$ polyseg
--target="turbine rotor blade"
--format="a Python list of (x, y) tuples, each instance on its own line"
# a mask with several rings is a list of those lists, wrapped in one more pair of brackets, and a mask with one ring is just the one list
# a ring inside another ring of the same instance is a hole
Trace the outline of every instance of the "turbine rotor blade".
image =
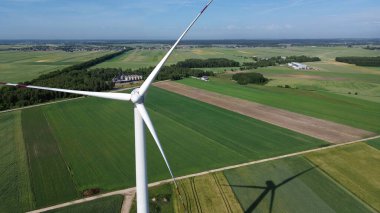
[(117, 100), (128, 101), (131, 99), (131, 95), (126, 93), (119, 93), (99, 92), (84, 91), (74, 90), (55, 88), (27, 85), (20, 84), (6, 83), (0, 82), (0, 85), (11, 86), (21, 88), (26, 88), (42, 90), (58, 92), (74, 94), (88, 96), (96, 97), (100, 98)]
[(140, 103), (135, 104), (136, 107), (144, 121), (146, 125), (154, 139), (164, 160), (166, 165), (175, 184), (176, 188), (178, 188), (178, 186), (175, 178), (173, 174), (167, 159), (163, 149), (158, 138), (157, 134), (151, 121), (147, 111), (144, 105)]
[(167, 53), (157, 65), (152, 72), (145, 81), (140, 88), (139, 91), (140, 96), (143, 96), (158, 74), (162, 67), (163, 66), (178, 44), (191, 28), (199, 18), (205, 11), (208, 7), (213, 1), (214, 0), (210, 0), (207, 4), (202, 10), (190, 24), (182, 34), (171, 48)]

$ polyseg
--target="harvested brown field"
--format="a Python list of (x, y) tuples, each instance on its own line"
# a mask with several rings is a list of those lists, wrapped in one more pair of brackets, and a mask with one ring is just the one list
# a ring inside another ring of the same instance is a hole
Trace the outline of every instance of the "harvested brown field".
[(203, 90), (170, 81), (164, 81), (153, 84), (157, 87), (197, 100), (226, 109), (235, 112), (275, 125), (285, 128), (316, 138), (333, 143), (342, 143), (360, 139), (374, 135), (374, 133), (329, 121), (323, 120), (276, 108), (237, 98)]

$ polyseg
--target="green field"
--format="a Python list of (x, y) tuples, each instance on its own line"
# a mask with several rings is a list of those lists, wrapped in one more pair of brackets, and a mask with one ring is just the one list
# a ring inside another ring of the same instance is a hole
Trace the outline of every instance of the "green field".
[[(85, 98), (23, 110), (21, 116), (22, 131), (18, 132), (18, 138), (22, 132), (29, 158), (31, 186), (34, 196), (35, 206), (40, 207), (81, 197), (81, 191), (91, 188), (100, 188), (102, 192), (134, 186), (135, 182), (133, 128), (133, 112), (131, 104), (122, 102), (101, 100), (94, 98)], [(327, 145), (325, 142), (259, 121), (222, 109), (153, 87), (150, 91), (147, 100), (147, 106), (171, 165), (177, 176), (193, 173), (268, 157), (280, 155)], [(160, 154), (150, 135), (147, 142), (149, 182), (170, 178)]]
[(35, 196), (35, 204), (36, 208), (40, 208), (49, 205), (55, 204), (59, 202), (72, 200), (79, 197), (79, 192), (76, 191), (76, 187), (71, 177), (70, 170), (70, 166), (65, 163), (56, 139), (52, 132), (46, 117), (45, 112), (37, 108), (22, 110), (22, 129), (27, 150), (28, 155), (32, 189)]
[(376, 139), (366, 142), (368, 143), (366, 144), (368, 144), (380, 150), (380, 138)]
[[(169, 59), (167, 64), (172, 64), (186, 59), (195, 58), (201, 59), (214, 58), (226, 58), (242, 62), (252, 62), (252, 59), (246, 58), (255, 56), (263, 58), (267, 57), (300, 55), (315, 56), (320, 57), (323, 61), (332, 60), (339, 56), (375, 56), (380, 55), (379, 52), (363, 49), (359, 47), (354, 48), (340, 47), (301, 47), (279, 48), (270, 47), (266, 48), (230, 48), (215, 47), (211, 48), (189, 48), (177, 49)], [(124, 68), (122, 69), (130, 68), (134, 69), (144, 67), (153, 66), (157, 64), (168, 50), (166, 49), (156, 49), (152, 50), (136, 49), (112, 60), (102, 63), (96, 67), (107, 67)]]
[(313, 92), (302, 90), (250, 85), (244, 86), (238, 84), (230, 80), (216, 78), (212, 78), (211, 81), (207, 82), (191, 79), (185, 79), (178, 82), (191, 86), (219, 93), (256, 102), (275, 107), (307, 115), (314, 117), (332, 121), (367, 130), (380, 133), (380, 104), (377, 103), (324, 92)]
[(359, 143), (332, 149), (330, 149), (319, 152), (307, 154), (306, 157), (316, 164), (331, 177), (361, 199), (378, 211), (380, 211), (380, 151), (363, 143)]
[[(176, 174), (181, 175), (197, 172), (256, 159), (288, 153), (323, 145), (327, 143), (280, 128), (193, 100), (155, 88), (152, 89), (147, 99), (147, 106), (169, 159)], [(133, 109), (131, 105), (122, 102), (108, 101), (88, 98), (39, 108), (44, 111), (53, 134), (58, 142), (65, 160), (70, 167), (76, 183), (80, 191), (88, 188), (99, 187), (106, 190), (111, 190), (134, 185)], [(147, 145), (149, 172), (149, 181), (155, 181), (169, 177), (160, 155), (151, 137), (148, 137)], [(215, 155), (208, 155), (211, 151)], [(222, 131), (227, 129), (231, 131)]]
[(308, 63), (311, 67), (316, 67), (320, 70), (308, 71), (296, 71), (290, 68), (283, 66), (260, 68), (253, 71), (263, 73), (268, 78), (272, 80), (266, 86), (281, 86), (288, 85), (294, 88), (307, 90), (324, 91), (377, 102), (380, 102), (380, 72), (376, 68), (368, 67), (361, 67), (342, 63), (320, 62), (315, 62), (313, 63)]
[(21, 121), (21, 111), (3, 114), (0, 114), (0, 169), (0, 212), (22, 212), (34, 208), (34, 199), (30, 184), (28, 164), (27, 161), (28, 161), (22, 134)]
[[(98, 188), (103, 192), (134, 186), (135, 182), (134, 153), (133, 108), (129, 103), (88, 98), (79, 99), (0, 115), (0, 212), (21, 212), (67, 201), (82, 197), (83, 189)], [(289, 48), (187, 48), (176, 50), (169, 64), (191, 58), (227, 58), (243, 62), (252, 61), (251, 56), (267, 57), (293, 55), (320, 56), (323, 61), (309, 64), (319, 70), (297, 72), (281, 66), (257, 69), (272, 80), (267, 86), (241, 86), (229, 80), (231, 74), (220, 75), (209, 82), (187, 79), (178, 81), (184, 84), (348, 125), (380, 133), (380, 102), (380, 72), (380, 68), (367, 68), (333, 62), (335, 56), (373, 56), (380, 53), (359, 48), (331, 47), (293, 47)], [(226, 166), (329, 145), (325, 142), (172, 93), (153, 87), (149, 92), (146, 105), (154, 123), (167, 156), (176, 176), (180, 176)], [(379, 162), (378, 140), (368, 142), (371, 146), (359, 144), (313, 154), (307, 156), (313, 163), (302, 157), (287, 159), (229, 171), (225, 173), (230, 184), (255, 185), (265, 186), (267, 179), (277, 184), (315, 165), (319, 166), (293, 179), (276, 191), (274, 210), (283, 208), (285, 212), (308, 211), (314, 208), (329, 212), (342, 208), (342, 212), (354, 211), (365, 212), (370, 210), (364, 202), (379, 210), (379, 187), (380, 174), (376, 166)], [(18, 82), (32, 79), (43, 73), (95, 58), (109, 52), (34, 52), (0, 51), (0, 81)], [(228, 190), (228, 187), (215, 188), (210, 175), (180, 182), (187, 189), (193, 189), (196, 183), (206, 189), (187, 201), (195, 208), (201, 205), (216, 211), (222, 211), (224, 197), (216, 191)], [(136, 49), (96, 66), (105, 67), (137, 68), (155, 65), (167, 50), (140, 50)], [(169, 178), (169, 173), (152, 138), (147, 136), (148, 171), (150, 182)], [(116, 211), (121, 207), (122, 198), (113, 198), (67, 208), (62, 212), (104, 211), (111, 209)], [(232, 187), (243, 208), (248, 210), (265, 189), (244, 189), (240, 187)], [(169, 203), (160, 203), (165, 212), (179, 211), (178, 198), (174, 196)], [(267, 212), (270, 200), (268, 193), (254, 209)], [(152, 196), (172, 191), (171, 185), (153, 190)], [(286, 84), (300, 89), (283, 89), (276, 86)], [(232, 68), (213, 68), (212, 71), (219, 73)], [(223, 182), (223, 175), (219, 173), (217, 177)]]
[(120, 213), (120, 212), (124, 198), (122, 195), (116, 195), (108, 197), (99, 199), (92, 201), (74, 205), (68, 207), (57, 209), (58, 210), (46, 211), (49, 213), (106, 213), (104, 212), (111, 213)]
[[(337, 183), (318, 168), (319, 164), (314, 165), (303, 157), (293, 157), (245, 167), (225, 171), (224, 173), (228, 181), (245, 212), (268, 212), (272, 206), (273, 212), (372, 212), (370, 208)], [(273, 200), (271, 197), (274, 190)]]
[[(171, 64), (191, 58), (198, 58), (202, 59), (223, 57), (241, 62), (252, 62), (251, 56), (255, 56), (263, 58), (267, 57), (299, 55), (316, 56), (321, 58), (322, 62), (305, 63), (317, 69), (312, 71), (297, 71), (283, 66), (262, 68), (253, 71), (260, 72), (271, 79), (268, 86), (288, 85), (302, 89), (313, 90), (320, 90), (340, 94), (371, 101), (380, 102), (380, 72), (379, 68), (369, 67), (361, 67), (353, 65), (335, 62), (335, 57), (342, 56), (375, 56), (380, 55), (378, 51), (365, 50), (360, 47), (351, 48), (343, 47), (317, 47), (263, 48), (230, 48), (215, 47), (211, 48), (191, 48), (177, 49), (169, 59), (168, 64)], [(101, 67), (130, 68), (134, 69), (151, 66), (155, 66), (164, 55), (167, 50), (146, 50), (136, 49), (116, 58), (98, 65), (97, 67)], [(220, 74), (225, 71), (238, 70), (240, 68), (225, 67), (227, 68), (205, 68), (204, 70), (210, 70)], [(353, 94), (358, 93), (358, 95)]]
[(48, 73), (57, 69), (61, 69), (68, 66), (93, 59), (109, 53), (109, 51), (87, 51), (75, 52), (53, 51), (0, 51), (0, 81), (5, 82), (20, 82), (34, 79), (40, 75)]

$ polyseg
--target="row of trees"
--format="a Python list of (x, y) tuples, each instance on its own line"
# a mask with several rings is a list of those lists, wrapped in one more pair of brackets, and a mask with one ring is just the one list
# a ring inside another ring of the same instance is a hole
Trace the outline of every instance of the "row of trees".
[(274, 66), (278, 64), (286, 64), (292, 62), (301, 62), (299, 63), (308, 62), (313, 62), (320, 61), (322, 60), (318, 57), (312, 57), (301, 55), (303, 56), (294, 56), (282, 57), (280, 56), (262, 59), (262, 58), (253, 57), (254, 62), (243, 63), (242, 67), (241, 65), (241, 70), (256, 69), (260, 67), (263, 67)]
[(337, 62), (341, 62), (345, 63), (354, 64), (360, 66), (380, 66), (380, 56), (376, 57), (337, 57), (336, 60)]
[[(136, 70), (124, 70), (113, 68), (100, 68), (88, 70), (87, 69), (66, 71), (65, 72), (59, 71), (46, 75), (40, 77), (29, 82), (25, 82), (24, 84), (31, 84), (41, 86), (57, 88), (62, 88), (78, 90), (93, 91), (105, 91), (114, 89), (114, 84), (111, 80), (114, 76), (122, 74), (130, 75), (131, 74), (136, 74), (143, 75), (145, 79), (150, 74), (154, 67), (149, 68), (143, 68)], [(47, 102), (52, 100), (77, 97), (77, 95), (72, 94), (46, 91), (11, 87), (2, 87), (0, 90), (0, 110), (3, 110), (20, 107)], [(169, 80), (167, 79), (177, 80), (191, 76), (195, 76), (199, 77), (205, 75), (211, 76), (215, 74), (211, 72), (206, 72), (198, 69), (182, 68), (173, 65), (169, 66), (163, 67), (157, 78), (159, 80)]]
[(373, 50), (380, 50), (380, 47), (378, 46), (371, 46), (368, 45), (362, 49)]
[(234, 74), (232, 77), (233, 80), (238, 81), (236, 82), (242, 85), (245, 85), (250, 83), (255, 84), (264, 84), (268, 82), (270, 80), (266, 78), (260, 73), (256, 73), (252, 72), (253, 73), (242, 73)]
[[(133, 49), (129, 48), (124, 50), (106, 55), (59, 70), (44, 74), (30, 81), (21, 83), (28, 85), (36, 85), (48, 87), (54, 87), (71, 89), (82, 90), (96, 91), (111, 90), (114, 86), (111, 80), (114, 75), (112, 72), (109, 73), (104, 70), (87, 71), (88, 68), (118, 56)], [(74, 97), (76, 95), (61, 93), (37, 90), (23, 89), (12, 87), (2, 87), (0, 90), (0, 110), (4, 110), (8, 109), (36, 104), (62, 98)]]
[(187, 68), (206, 68), (225, 67), (239, 67), (240, 65), (240, 63), (233, 60), (231, 60), (224, 58), (211, 58), (209, 59), (188, 59), (184, 61), (178, 62), (176, 66), (178, 67)]

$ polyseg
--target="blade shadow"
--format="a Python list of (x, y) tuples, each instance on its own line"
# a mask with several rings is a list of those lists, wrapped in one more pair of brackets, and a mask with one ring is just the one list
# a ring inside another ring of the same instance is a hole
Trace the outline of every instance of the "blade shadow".
[(296, 174), (288, 178), (287, 178), (280, 183), (279, 184), (275, 184), (272, 180), (267, 180), (265, 184), (267, 185), (265, 186), (259, 186), (251, 185), (253, 186), (247, 185), (228, 185), (231, 187), (245, 188), (254, 189), (264, 189), (264, 190), (249, 207), (245, 212), (245, 213), (249, 213), (254, 211), (266, 196), (270, 193), (270, 198), (269, 213), (272, 213), (274, 202), (276, 189), (277, 189), (282, 186), (297, 178), (306, 173), (318, 167), (319, 166), (315, 166), (310, 168)]

